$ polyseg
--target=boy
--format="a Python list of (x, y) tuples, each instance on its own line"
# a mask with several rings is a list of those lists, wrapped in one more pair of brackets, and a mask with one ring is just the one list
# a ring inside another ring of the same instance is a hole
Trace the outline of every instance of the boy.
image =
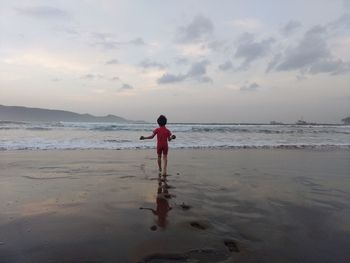
[(161, 114), (157, 120), (159, 127), (154, 130), (152, 135), (146, 137), (142, 136), (141, 135), (140, 140), (149, 139), (153, 139), (157, 134), (157, 147), (158, 161), (159, 173), (161, 174), (162, 170), (161, 159), (162, 153), (163, 155), (163, 160), (164, 164), (163, 173), (164, 177), (167, 173), (167, 163), (168, 145), (168, 141), (172, 141), (171, 140), (176, 138), (176, 136), (175, 135), (171, 135), (171, 132), (164, 126), (167, 124), (167, 120), (165, 116)]

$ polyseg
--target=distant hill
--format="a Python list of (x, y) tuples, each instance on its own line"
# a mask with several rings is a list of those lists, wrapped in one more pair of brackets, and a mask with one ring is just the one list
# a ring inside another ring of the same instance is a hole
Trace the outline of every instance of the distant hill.
[[(134, 123), (135, 121), (128, 120), (118, 116), (113, 115), (101, 116), (101, 117), (88, 114), (80, 114), (68, 111), (59, 110), (55, 110), (36, 108), (32, 108), (17, 106), (6, 106), (0, 105), (0, 120), (7, 121), (27, 121), (50, 122), (60, 121), (71, 122), (106, 122), (129, 123)], [(141, 120), (136, 122), (142, 122)]]

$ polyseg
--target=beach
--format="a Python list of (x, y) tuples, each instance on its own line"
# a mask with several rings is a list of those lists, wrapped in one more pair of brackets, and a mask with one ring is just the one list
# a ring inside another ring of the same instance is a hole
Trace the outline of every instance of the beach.
[(169, 155), (168, 176), (163, 180), (158, 176), (155, 149), (123, 150), (44, 150), (0, 151), (0, 158), (0, 262), (178, 262), (350, 262), (350, 176), (350, 151), (346, 149), (321, 150), (317, 149), (171, 149)]

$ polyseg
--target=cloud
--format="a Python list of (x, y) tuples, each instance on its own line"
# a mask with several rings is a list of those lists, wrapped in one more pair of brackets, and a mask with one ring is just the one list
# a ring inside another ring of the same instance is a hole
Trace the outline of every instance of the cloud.
[(139, 37), (140, 38), (136, 38), (125, 43), (128, 44), (132, 44), (137, 46), (141, 46), (146, 45), (146, 44), (143, 39)]
[(206, 74), (206, 67), (211, 63), (207, 60), (202, 60), (202, 61), (195, 63), (192, 65), (187, 74), (188, 77), (195, 77), (202, 76)]
[(193, 44), (188, 44), (179, 46), (177, 47), (180, 51), (183, 56), (188, 57), (202, 57), (207, 56), (210, 52), (211, 51), (207, 45), (202, 43), (191, 43)]
[(55, 7), (47, 6), (33, 6), (29, 7), (20, 7), (14, 8), (18, 14), (35, 17), (42, 18), (68, 18), (69, 14), (65, 11), (61, 9)]
[(275, 40), (272, 38), (265, 39), (259, 42), (254, 40), (255, 36), (249, 33), (244, 33), (241, 37), (238, 42), (238, 46), (236, 52), (234, 56), (237, 58), (243, 59), (243, 61), (240, 67), (238, 68), (241, 70), (245, 70), (249, 68), (251, 62), (265, 56), (270, 51), (272, 44)]
[(283, 54), (279, 53), (275, 55), (269, 63), (267, 68), (266, 69), (266, 73), (270, 72), (271, 70), (275, 68), (278, 63), (280, 63), (281, 57), (282, 59), (282, 55)]
[(350, 63), (346, 63), (339, 59), (324, 59), (322, 60), (321, 60), (317, 63), (315, 63), (310, 67), (309, 72), (310, 74), (325, 73), (329, 73), (333, 75), (336, 75), (345, 73), (349, 72), (350, 68)]
[(183, 43), (200, 42), (204, 40), (208, 39), (209, 36), (211, 36), (214, 30), (214, 26), (212, 22), (209, 18), (199, 15), (193, 19), (193, 21), (186, 26), (179, 27), (176, 38), (178, 42)]
[(343, 5), (345, 9), (346, 10), (350, 11), (350, 1), (348, 0), (343, 0)]
[(158, 62), (152, 61), (148, 59), (144, 59), (146, 60), (141, 61), (139, 65), (144, 68), (153, 68), (164, 69), (166, 66), (163, 64)]
[(112, 59), (105, 62), (107, 63), (104, 64), (108, 65), (112, 65), (117, 64), (120, 62), (116, 59)]
[(218, 68), (223, 71), (227, 71), (233, 69), (233, 65), (231, 61), (227, 60), (229, 61), (224, 62), (224, 63), (219, 65)]
[(119, 91), (126, 91), (134, 89), (131, 85), (124, 83), (123, 83), (121, 87), (120, 86)]
[(316, 26), (311, 29), (307, 31), (302, 39), (299, 44), (295, 47), (287, 50), (282, 62), (277, 66), (277, 70), (292, 70), (299, 69), (310, 66), (318, 61), (322, 58), (326, 58), (330, 56), (329, 50), (324, 39), (326, 34), (326, 29), (321, 26)]
[(350, 69), (349, 63), (344, 62), (341, 60), (333, 57), (328, 46), (326, 41), (328, 34), (327, 28), (323, 26), (315, 26), (307, 31), (297, 46), (287, 49), (281, 58), (279, 63), (270, 62), (269, 70), (275, 66), (277, 71), (283, 71), (298, 70), (305, 73), (315, 74), (320, 73), (329, 73), (333, 75), (342, 74), (349, 71)]
[(160, 84), (166, 84), (180, 82), (189, 79), (193, 79), (199, 82), (203, 82), (209, 83), (207, 82), (212, 82), (212, 79), (210, 77), (206, 76), (207, 70), (207, 66), (211, 63), (207, 60), (202, 60), (191, 65), (191, 66), (186, 74), (178, 74), (178, 75), (167, 73), (164, 74), (156, 81)]
[(172, 74), (168, 73), (165, 73), (157, 80), (158, 84), (166, 84), (180, 82), (186, 79), (186, 76), (181, 74), (177, 75)]
[(240, 91), (256, 91), (260, 86), (256, 83), (255, 82), (248, 85), (245, 85), (240, 88)]
[(116, 77), (113, 77), (109, 80), (114, 81), (119, 81), (120, 79), (121, 78), (114, 76)]
[(281, 31), (283, 35), (287, 36), (293, 34), (296, 30), (302, 26), (302, 25), (299, 21), (293, 20), (290, 21), (281, 28)]
[(315, 26), (308, 30), (298, 44), (294, 47), (287, 49), (282, 56), (282, 54), (276, 55), (272, 61), (268, 64), (267, 72), (274, 68), (278, 71), (284, 71), (299, 70), (300, 72), (312, 74), (324, 73), (328, 73), (332, 75), (343, 74), (350, 71), (350, 64), (334, 57), (331, 53), (326, 41), (329, 35), (329, 28), (333, 26), (340, 21), (345, 21), (343, 17), (335, 22), (330, 23), (326, 26)]
[(207, 45), (208, 48), (214, 51), (220, 52), (221, 51), (225, 51), (228, 47), (227, 43), (225, 41), (221, 41), (216, 40), (209, 42)]
[(183, 65), (187, 65), (189, 62), (188, 58), (182, 57), (178, 57), (180, 58), (176, 58), (174, 59), (176, 64)]
[(329, 30), (334, 31), (346, 30), (350, 29), (350, 14), (348, 13), (341, 16), (337, 19), (327, 24), (326, 26)]
[(136, 46), (142, 46), (147, 45), (143, 40), (142, 38), (136, 38), (131, 40), (125, 41), (117, 41), (114, 37), (113, 35), (109, 34), (96, 32), (92, 32), (91, 34), (92, 42), (93, 45), (102, 47), (106, 49), (116, 49), (125, 46), (131, 46), (129, 45)]
[(89, 80), (99, 79), (103, 78), (103, 75), (99, 74), (94, 74), (88, 73), (90, 74), (86, 74), (81, 77), (82, 79)]

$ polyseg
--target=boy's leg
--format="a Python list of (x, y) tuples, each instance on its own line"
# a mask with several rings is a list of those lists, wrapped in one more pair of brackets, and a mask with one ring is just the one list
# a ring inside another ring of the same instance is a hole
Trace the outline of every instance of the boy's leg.
[(157, 163), (158, 161), (159, 172), (161, 172), (162, 171), (161, 166), (161, 154), (158, 154), (158, 158)]
[(163, 154), (163, 160), (164, 164), (163, 175), (167, 175), (167, 155)]

